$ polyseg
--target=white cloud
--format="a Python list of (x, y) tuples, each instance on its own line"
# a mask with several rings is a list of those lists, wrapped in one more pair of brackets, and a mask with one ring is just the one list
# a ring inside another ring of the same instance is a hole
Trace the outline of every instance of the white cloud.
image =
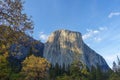
[(97, 42), (99, 42), (103, 39), (99, 37), (96, 37), (93, 39)]
[(49, 35), (45, 34), (44, 32), (40, 32), (39, 37), (41, 41), (46, 41), (47, 40)]
[(120, 12), (111, 12), (108, 16), (108, 18), (112, 18), (114, 16), (120, 16)]
[(93, 36), (94, 35), (100, 33), (98, 32), (100, 31), (96, 30), (87, 29), (87, 33), (82, 36), (83, 40), (87, 39)]
[(103, 39), (98, 36), (102, 31), (108, 30), (107, 29), (107, 27), (99, 27), (99, 28), (95, 30), (89, 29), (85, 30), (88, 31), (82, 36), (83, 40), (86, 40), (92, 38), (92, 40), (97, 41), (95, 42), (99, 42)]

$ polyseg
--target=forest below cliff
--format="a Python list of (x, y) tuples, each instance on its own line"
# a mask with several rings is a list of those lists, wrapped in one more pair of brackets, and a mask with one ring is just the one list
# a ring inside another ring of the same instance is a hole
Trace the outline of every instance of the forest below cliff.
[[(81, 62), (76, 60), (77, 61), (72, 62), (72, 64), (68, 66), (67, 70), (64, 66), (62, 67), (61, 67), (57, 64), (54, 66), (46, 59), (42, 57), (35, 55), (34, 54), (35, 48), (34, 50), (34, 46), (35, 44), (39, 43), (35, 41), (35, 42), (29, 44), (34, 45), (32, 46), (30, 47), (29, 54), (23, 60), (19, 61), (18, 60), (18, 59), (13, 58), (14, 55), (16, 55), (15, 53), (11, 53), (10, 49), (13, 44), (18, 44), (22, 42), (24, 46), (25, 45), (24, 42), (27, 42), (29, 38), (25, 37), (27, 36), (25, 35), (30, 36), (30, 34), (32, 34), (34, 26), (33, 28), (33, 22), (30, 17), (27, 16), (27, 14), (23, 13), (23, 6), (24, 2), (21, 0), (0, 0), (0, 80), (120, 80), (120, 60), (118, 56), (117, 58), (117, 62), (113, 62), (113, 68), (107, 71), (102, 71), (100, 67), (98, 66), (94, 67), (94, 65), (91, 69), (89, 68)], [(20, 47), (18, 46), (16, 46), (16, 49)], [(16, 53), (20, 55), (22, 54), (20, 53)], [(12, 58), (11, 56), (12, 55)]]

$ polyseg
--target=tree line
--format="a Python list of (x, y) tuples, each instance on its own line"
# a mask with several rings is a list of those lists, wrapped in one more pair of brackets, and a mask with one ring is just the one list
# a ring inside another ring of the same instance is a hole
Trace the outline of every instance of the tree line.
[[(120, 78), (120, 65), (118, 60), (116, 65), (116, 62), (113, 62), (113, 68), (112, 70), (104, 71), (98, 66), (96, 67), (92, 66), (91, 69), (90, 69), (81, 62), (79, 61), (75, 61), (66, 69), (64, 65), (62, 66), (64, 67), (60, 67), (57, 63), (55, 66), (52, 65), (44, 58), (39, 57), (35, 56), (32, 54), (27, 57), (26, 58), (22, 63), (21, 62), (22, 68), (18, 71), (14, 70), (13, 66), (12, 68), (8, 60), (7, 59), (8, 55), (6, 52), (4, 55), (0, 55), (0, 80), (119, 80)], [(119, 61), (119, 58), (118, 59)]]

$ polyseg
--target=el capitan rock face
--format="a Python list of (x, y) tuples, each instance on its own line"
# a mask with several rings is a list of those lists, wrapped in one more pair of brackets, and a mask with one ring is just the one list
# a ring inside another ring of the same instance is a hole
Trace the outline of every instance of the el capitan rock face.
[(98, 65), (104, 70), (108, 70), (109, 68), (109, 67), (106, 62), (103, 58), (103, 57), (98, 54), (93, 50), (88, 47), (83, 41), (82, 38), (81, 33), (67, 30), (58, 30), (54, 32), (49, 36), (49, 37), (47, 42), (45, 43), (43, 56), (54, 66), (57, 64), (62, 67), (63, 67), (64, 64), (65, 66), (66, 67), (72, 63), (72, 62), (76, 60), (80, 60), (82, 62), (90, 68), (93, 66), (96, 67)]

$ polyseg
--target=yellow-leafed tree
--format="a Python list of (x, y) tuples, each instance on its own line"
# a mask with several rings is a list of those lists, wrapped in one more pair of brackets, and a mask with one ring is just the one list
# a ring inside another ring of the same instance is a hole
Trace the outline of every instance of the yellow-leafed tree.
[(33, 56), (35, 55), (30, 55), (32, 56), (27, 57), (22, 63), (23, 66), (22, 71), (21, 73), (25, 76), (25, 80), (32, 80), (30, 79), (35, 80), (39, 80), (44, 79), (47, 75), (48, 72), (47, 71), (49, 70), (50, 66), (49, 62), (45, 59), (43, 58)]

